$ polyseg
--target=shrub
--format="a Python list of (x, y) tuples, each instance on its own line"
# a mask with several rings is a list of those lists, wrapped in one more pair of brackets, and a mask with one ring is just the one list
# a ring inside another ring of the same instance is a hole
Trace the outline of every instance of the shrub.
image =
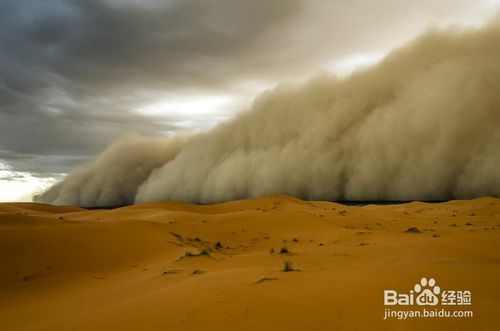
[(198, 254), (204, 256), (208, 256), (210, 255), (210, 251), (208, 249), (204, 249)]
[(291, 260), (285, 260), (284, 262), (283, 271), (286, 272), (294, 271), (295, 269), (293, 268), (293, 264)]

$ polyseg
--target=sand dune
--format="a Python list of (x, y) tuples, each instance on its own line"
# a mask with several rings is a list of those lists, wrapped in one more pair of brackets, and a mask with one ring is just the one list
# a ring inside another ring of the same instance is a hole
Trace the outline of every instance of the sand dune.
[[(395, 205), (348, 206), (327, 202), (308, 202), (285, 196), (272, 196), (213, 205), (194, 205), (170, 202), (138, 205), (111, 210), (92, 210), (27, 203), (0, 204), (0, 321), (2, 330), (410, 330), (430, 329), (493, 330), (499, 325), (500, 291), (500, 200), (491, 198), (431, 204), (418, 202)], [(408, 289), (423, 276), (434, 277), (443, 287), (472, 290), (474, 318), (438, 319), (384, 320), (383, 289)], [(282, 272), (283, 264), (288, 258), (300, 272)], [(286, 254), (279, 254), (284, 245), (290, 251)], [(414, 226), (418, 231), (406, 231)]]

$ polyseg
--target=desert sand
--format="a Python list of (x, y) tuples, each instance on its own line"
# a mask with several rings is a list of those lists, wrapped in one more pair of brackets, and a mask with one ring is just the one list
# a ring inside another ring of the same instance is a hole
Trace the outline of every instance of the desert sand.
[[(411, 202), (406, 204), (349, 206), (328, 202), (309, 202), (285, 196), (271, 196), (214, 205), (195, 205), (171, 202), (137, 205), (109, 210), (93, 210), (28, 203), (0, 203), (0, 329), (7, 330), (306, 330), (498, 330), (500, 321), (500, 200), (492, 198), (436, 203)], [(422, 276), (434, 277), (442, 288), (467, 289), (472, 292), (472, 318), (384, 319), (383, 290), (388, 289), (409, 290)], [(283, 272), (284, 260), (290, 260), (298, 271)], [(288, 253), (279, 253), (285, 245)]]

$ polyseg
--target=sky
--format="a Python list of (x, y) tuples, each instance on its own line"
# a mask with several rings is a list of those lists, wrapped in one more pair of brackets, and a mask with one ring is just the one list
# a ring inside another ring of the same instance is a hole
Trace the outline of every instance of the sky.
[(375, 63), (390, 51), (428, 29), (450, 26), (480, 26), (499, 12), (500, 0), (255, 0), (251, 1), (229, 0), (145, 0), (2, 0), (0, 7), (0, 201), (29, 201), (32, 194), (59, 180), (74, 167), (99, 152), (118, 137), (131, 134), (150, 136), (171, 136), (185, 132), (206, 130), (248, 108), (256, 95), (279, 84), (296, 84), (323, 73), (345, 77), (353, 71)]

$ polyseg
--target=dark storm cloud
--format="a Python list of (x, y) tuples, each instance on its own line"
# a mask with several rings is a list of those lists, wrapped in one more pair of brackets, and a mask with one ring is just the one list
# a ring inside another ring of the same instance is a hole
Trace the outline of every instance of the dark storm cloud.
[(2, 48), (0, 55), (0, 147), (4, 150), (3, 159), (12, 164), (18, 155), (54, 155), (54, 164), (39, 164), (54, 167), (60, 164), (60, 155), (67, 155), (70, 161), (74, 155), (88, 155), (101, 149), (111, 140), (120, 135), (131, 132), (154, 135), (178, 130), (175, 115), (157, 120), (135, 114), (132, 110), (148, 100), (141, 95), (141, 91), (180, 89), (188, 87), (205, 88), (224, 85), (228, 77), (224, 77), (225, 62), (263, 32), (292, 14), (297, 7), (297, 1), (209, 1), (164, 1), (152, 2), (79, 0), (69, 1), (38, 1), (16, 0), (0, 2), (0, 41)]
[(287, 16), (293, 11), (296, 1), (234, 1), (230, 0), (210, 1), (168, 1), (165, 5), (152, 7), (125, 5), (112, 6), (109, 2), (81, 0), (70, 2), (70, 7), (63, 15), (38, 19), (24, 33), (22, 38), (42, 47), (38, 55), (51, 72), (77, 81), (85, 86), (75, 86), (75, 91), (85, 93), (88, 84), (107, 85), (111, 82), (116, 87), (129, 88), (131, 83), (140, 83), (144, 80), (162, 86), (172, 84), (176, 86), (194, 79), (198, 82), (205, 79), (212, 84), (215, 79), (209, 74), (219, 70), (207, 64), (218, 66), (221, 59), (230, 57), (261, 33)]
[[(33, 92), (46, 87), (63, 85), (65, 90), (70, 92), (70, 96), (88, 96), (103, 86), (111, 90), (107, 93), (117, 90), (135, 90), (140, 83), (147, 83), (149, 88), (162, 88), (190, 84), (222, 84), (224, 67), (233, 65), (226, 60), (235, 55), (263, 32), (293, 13), (298, 1), (234, 1), (230, 0), (210, 1), (170, 1), (154, 7), (126, 5), (113, 5), (109, 2), (86, 0), (61, 2), (52, 0), (36, 5), (32, 2), (22, 1), (7, 1), (0, 17), (3, 22), (2, 43), (7, 46), (5, 51), (2, 72), (6, 92)], [(33, 11), (31, 17), (12, 22), (14, 17), (26, 16), (26, 11)], [(47, 9), (51, 7), (55, 8), (52, 12)]]

